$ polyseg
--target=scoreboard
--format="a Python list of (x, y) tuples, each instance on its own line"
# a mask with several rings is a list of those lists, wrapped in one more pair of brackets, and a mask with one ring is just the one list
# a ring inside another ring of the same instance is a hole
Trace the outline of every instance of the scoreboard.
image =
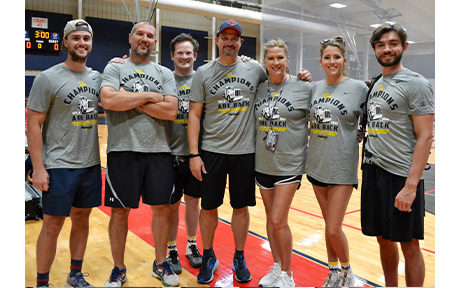
[(31, 17), (31, 23), (30, 28), (25, 30), (25, 54), (35, 54), (48, 55), (59, 56), (61, 43), (62, 42), (60, 33), (56, 32), (56, 29), (48, 29), (48, 19), (46, 18)]

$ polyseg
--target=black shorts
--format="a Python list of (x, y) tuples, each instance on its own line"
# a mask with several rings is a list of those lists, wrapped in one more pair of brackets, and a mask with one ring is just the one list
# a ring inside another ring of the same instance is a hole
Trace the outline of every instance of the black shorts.
[(411, 212), (403, 212), (394, 207), (395, 197), (405, 185), (406, 177), (395, 175), (373, 164), (363, 164), (363, 178), (361, 198), (361, 224), (363, 234), (369, 236), (382, 236), (382, 238), (396, 242), (409, 242), (413, 239), (424, 239), (424, 222), (425, 210), (424, 187), (423, 178), (418, 184), (415, 199), (411, 207)]
[(162, 205), (169, 204), (174, 191), (174, 174), (172, 157), (170, 153), (144, 153), (128, 151), (124, 152), (110, 152), (107, 156), (107, 165), (105, 191), (105, 206), (117, 208), (139, 208), (140, 197), (142, 196), (143, 203), (150, 205)]
[(297, 191), (299, 189), (301, 185), (302, 175), (280, 176), (275, 176), (262, 173), (256, 172), (256, 183), (260, 189), (274, 189), (275, 184), (276, 185), (280, 185), (287, 184), (298, 183)]
[(308, 175), (307, 174), (307, 178), (310, 183), (316, 186), (322, 187), (326, 187), (330, 185), (350, 185), (352, 186), (356, 189), (358, 189), (358, 183), (354, 184), (332, 184), (326, 183), (319, 181), (312, 177)]
[(172, 156), (176, 159), (174, 161), (175, 183), (175, 191), (171, 199), (171, 205), (181, 200), (183, 194), (187, 195), (194, 198), (201, 198), (200, 188), (201, 182), (196, 179), (192, 174), (190, 170), (189, 163), (189, 158), (180, 156)]
[(255, 193), (255, 154), (229, 155), (202, 151), (201, 156), (208, 174), (203, 174), (203, 180), (201, 184), (201, 190), (202, 196), (201, 203), (201, 207), (206, 210), (210, 210), (215, 209), (222, 205), (224, 197), (228, 175), (229, 183), (230, 203), (233, 208), (237, 209), (249, 206), (256, 206)]
[(49, 179), (49, 190), (42, 193), (42, 199), (43, 213), (52, 216), (69, 216), (71, 211), (71, 207), (82, 208), (93, 208), (101, 205), (102, 189), (101, 167), (99, 164), (88, 168), (74, 169), (61, 168), (57, 169), (48, 169)]

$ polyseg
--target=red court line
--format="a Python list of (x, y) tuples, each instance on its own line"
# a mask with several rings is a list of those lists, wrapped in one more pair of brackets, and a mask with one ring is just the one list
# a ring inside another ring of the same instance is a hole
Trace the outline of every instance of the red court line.
[(424, 193), (426, 194), (430, 193), (435, 192), (435, 189), (427, 191)]
[(361, 211), (359, 208), (358, 210), (350, 211), (344, 214), (346, 215), (356, 213)]

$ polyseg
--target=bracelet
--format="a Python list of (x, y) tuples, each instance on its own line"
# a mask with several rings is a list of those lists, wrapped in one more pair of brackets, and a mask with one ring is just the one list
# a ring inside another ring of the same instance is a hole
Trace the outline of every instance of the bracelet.
[(200, 156), (199, 152), (198, 154), (191, 154), (190, 153), (189, 158), (199, 157)]

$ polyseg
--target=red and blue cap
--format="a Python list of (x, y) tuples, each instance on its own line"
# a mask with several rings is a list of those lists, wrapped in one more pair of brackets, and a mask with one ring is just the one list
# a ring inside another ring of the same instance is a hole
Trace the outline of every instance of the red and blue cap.
[(222, 22), (222, 23), (219, 28), (217, 32), (217, 36), (225, 29), (229, 28), (233, 29), (238, 32), (239, 36), (241, 36), (242, 32), (242, 28), (240, 24), (234, 20), (229, 20)]

